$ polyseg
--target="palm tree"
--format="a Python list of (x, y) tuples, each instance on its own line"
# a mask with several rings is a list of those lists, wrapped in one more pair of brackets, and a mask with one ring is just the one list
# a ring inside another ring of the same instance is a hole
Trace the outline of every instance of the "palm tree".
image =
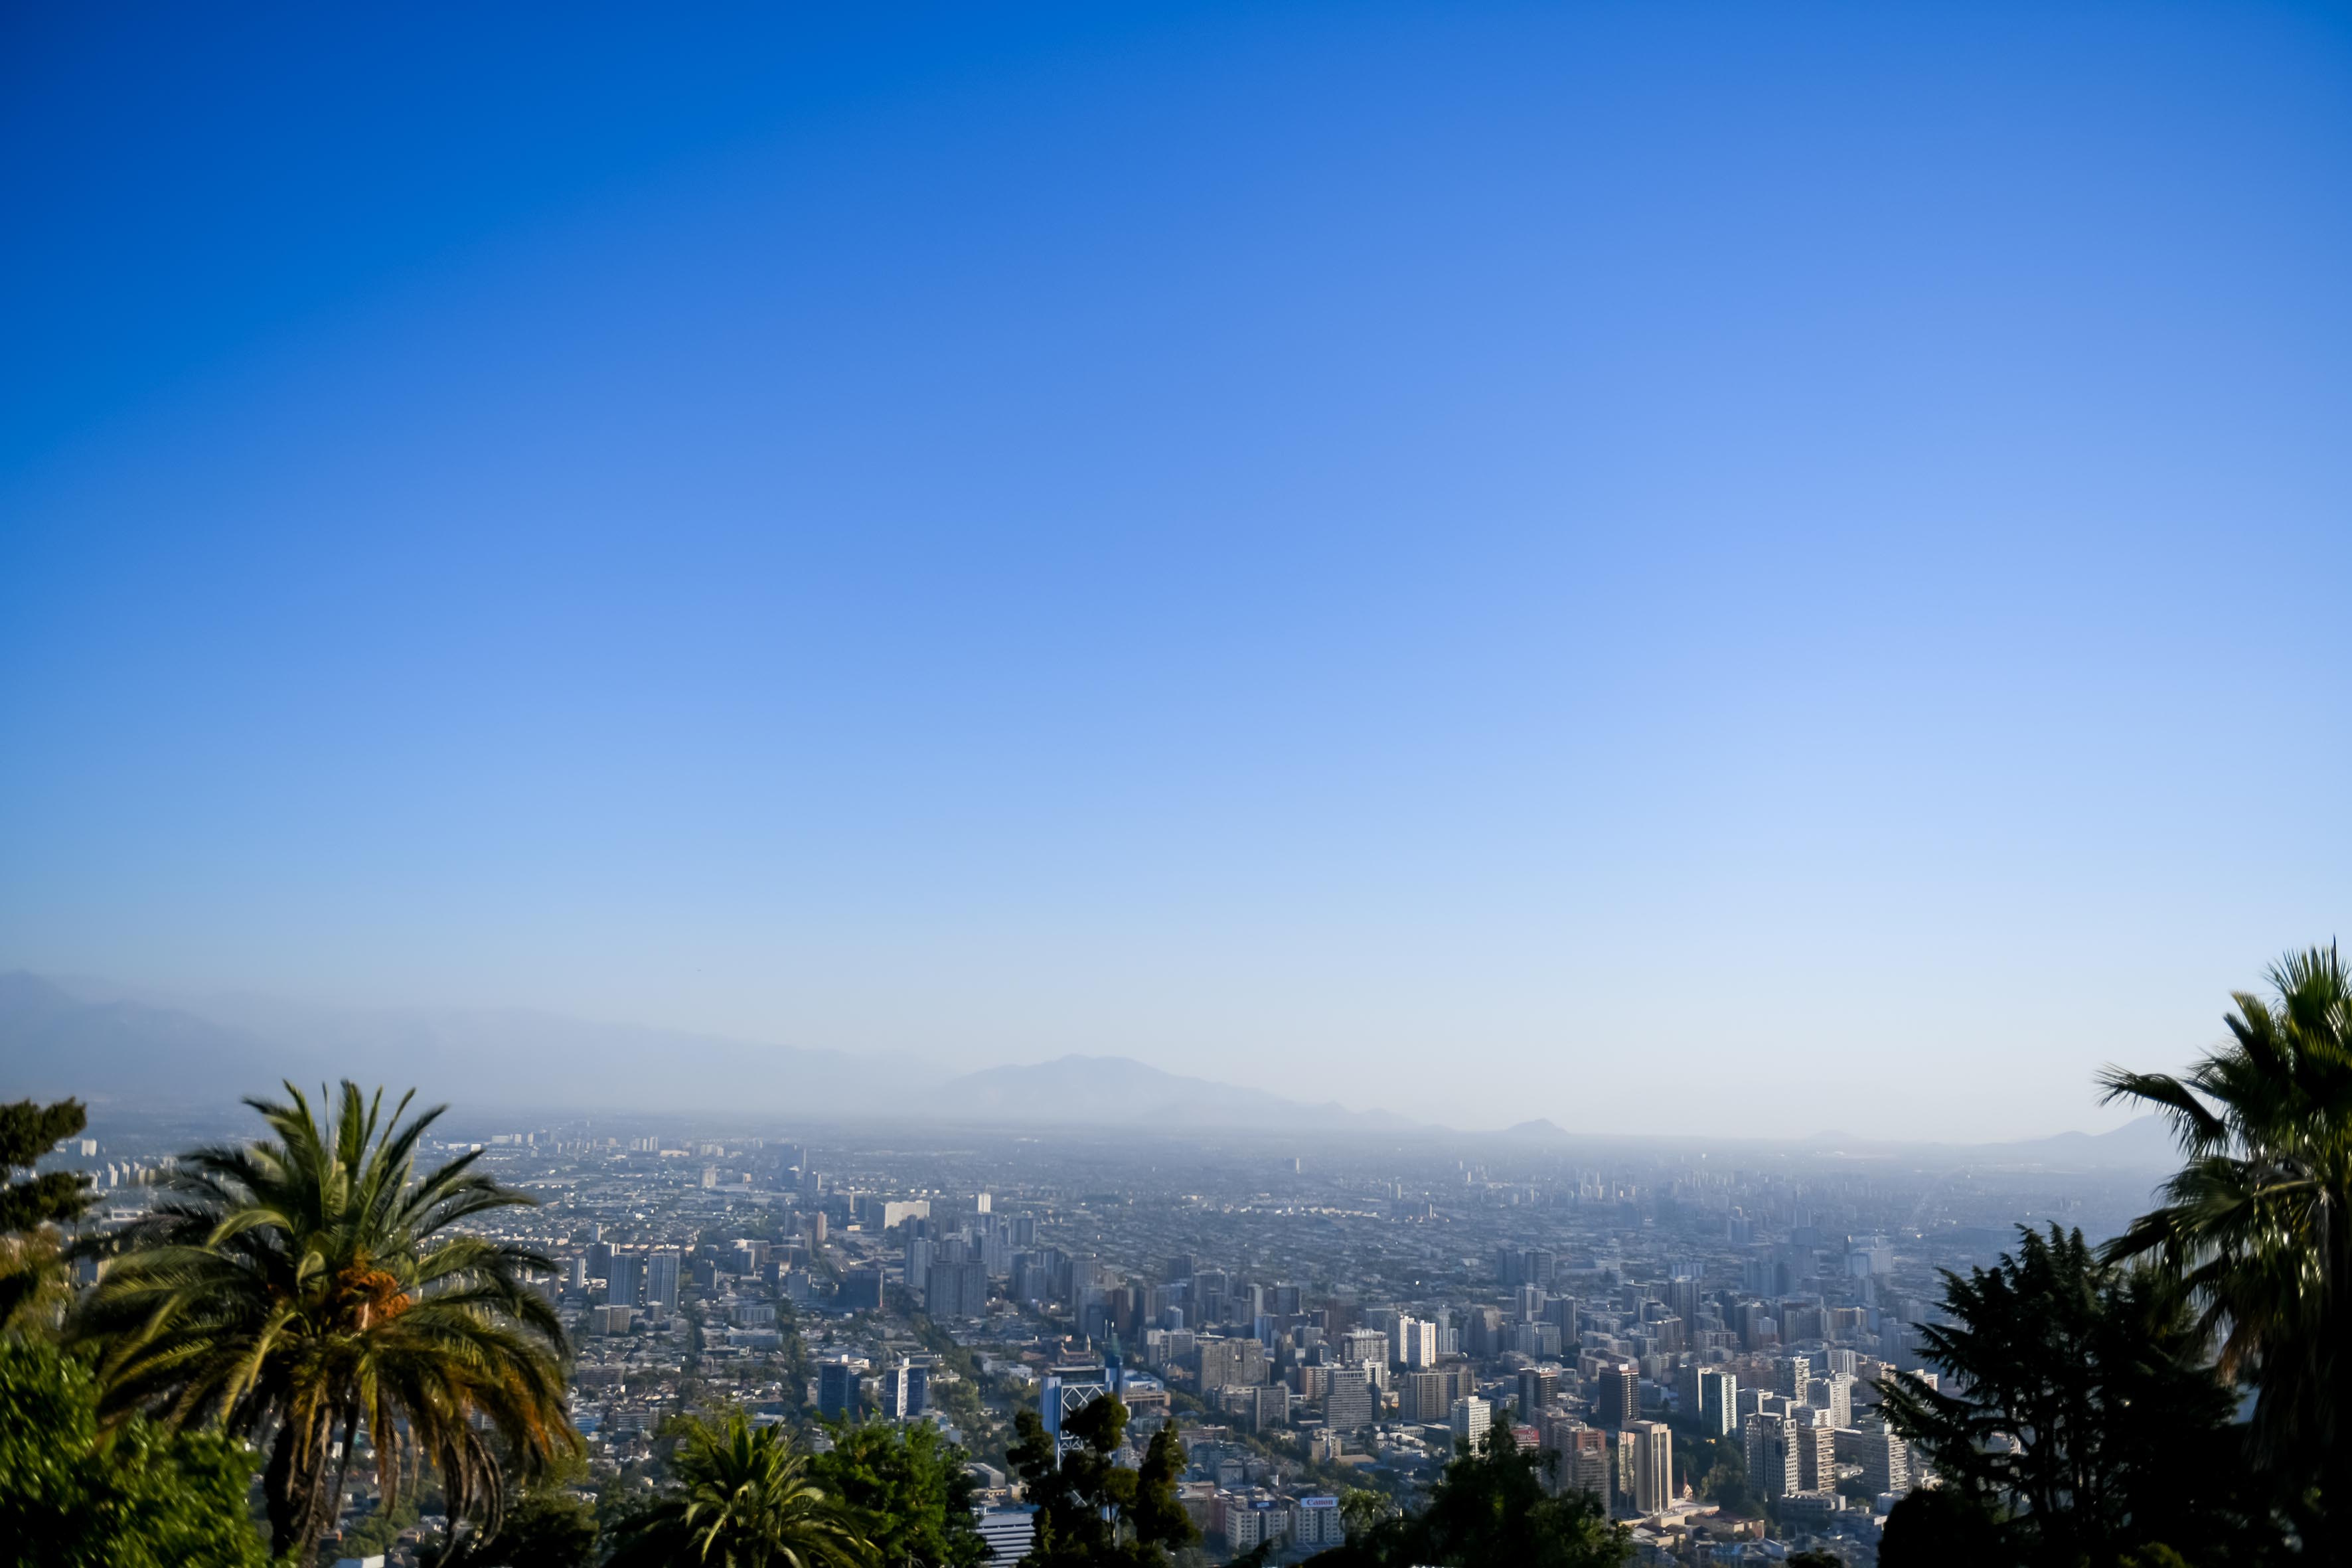
[(2146, 1258), (2188, 1289), (2200, 1311), (2199, 1329), (2218, 1344), (2221, 1372), (2257, 1390), (2252, 1428), (2260, 1458), (2303, 1487), (2317, 1486), (2319, 1508), (2335, 1515), (2335, 1547), (2352, 1559), (2352, 1432), (2342, 1420), (2352, 1401), (2352, 978), (2334, 944), (2287, 955), (2266, 974), (2276, 1000), (2240, 992), (2227, 1023), (2232, 1041), (2201, 1059), (2185, 1078), (2109, 1069), (2102, 1075), (2108, 1100), (2131, 1100), (2154, 1107), (2170, 1121), (2188, 1163), (2163, 1188), (2164, 1205), (2141, 1217), (2105, 1249), (2109, 1259)]
[(681, 1489), (625, 1524), (611, 1568), (870, 1568), (878, 1553), (857, 1531), (849, 1508), (811, 1479), (806, 1460), (780, 1427), (754, 1428), (739, 1406), (719, 1422), (693, 1421), (684, 1427), (670, 1464)]
[(554, 1266), (537, 1253), (454, 1229), (471, 1215), (536, 1201), (472, 1170), (478, 1151), (415, 1175), (416, 1148), (442, 1107), (402, 1123), (413, 1093), (382, 1119), (381, 1099), (345, 1080), (332, 1127), (322, 1124), (300, 1090), (287, 1083), (290, 1104), (248, 1100), (277, 1138), (184, 1155), (153, 1209), (106, 1240), (112, 1262), (68, 1326), (74, 1339), (95, 1347), (110, 1419), (142, 1411), (173, 1426), (212, 1424), (266, 1443), (270, 1455), (264, 1479), (274, 1554), (305, 1560), (335, 1513), (343, 1475), (363, 1427), (387, 1501), (426, 1465), (438, 1471), (453, 1514), (495, 1528), (506, 1467), (529, 1474), (580, 1443), (565, 1412), (562, 1329), (526, 1276)]

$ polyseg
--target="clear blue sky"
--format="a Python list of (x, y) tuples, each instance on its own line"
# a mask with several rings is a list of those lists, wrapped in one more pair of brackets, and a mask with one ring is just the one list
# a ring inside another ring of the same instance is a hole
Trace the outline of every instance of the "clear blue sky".
[(178, 987), (242, 986), (363, 1002), (499, 1003), (978, 1064), (1085, 1050), (1473, 1124), (1993, 1136), (2097, 1125), (2093, 1068), (2183, 1061), (2276, 952), (2342, 931), (2352, 885), (2352, 20), (2337, 6), (839, 6), (835, 22), (783, 22), (782, 7), (10, 6), (0, 23), (0, 963)]

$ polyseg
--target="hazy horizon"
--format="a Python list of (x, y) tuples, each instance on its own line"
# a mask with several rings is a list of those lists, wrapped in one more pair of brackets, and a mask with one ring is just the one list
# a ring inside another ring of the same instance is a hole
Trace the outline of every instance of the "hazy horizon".
[[(221, 1076), (214, 1110), (276, 1089), (281, 1079), (306, 1085), (323, 1070), (399, 1092), (420, 1090), (427, 1100), (448, 1097), (457, 1111), (617, 1114), (632, 1109), (625, 1084), (602, 1100), (572, 1089), (517, 1089), (510, 1072), (490, 1091), (452, 1085), (446, 1077), (403, 1075), (391, 1034), (370, 1035), (369, 1025), (462, 1023), (495, 1032), (503, 1022), (520, 1037), (530, 1025), (581, 1029), (583, 1041), (606, 1035), (681, 1036), (714, 1046), (858, 1056), (814, 1041), (785, 1041), (694, 1030), (644, 1017), (594, 1017), (519, 1005), (452, 1005), (413, 997), (373, 1005), (245, 987), (215, 988), (135, 984), (88, 974), (43, 974), (0, 963), (0, 981), (26, 977), (100, 1005), (128, 1003), (172, 1011), (220, 1026), (263, 1047), (306, 1045), (304, 1055), (263, 1056), (271, 1065), (253, 1083)], [(1803, 1125), (1692, 1129), (1625, 1122), (1606, 1106), (1547, 1107), (1528, 1100), (1489, 1108), (1486, 1120), (1455, 1121), (1433, 1114), (1425, 1102), (1334, 1091), (1323, 1079), (1225, 1079), (1206, 1075), (1186, 1059), (1153, 1061), (1114, 1050), (1077, 1050), (968, 1061), (917, 1049), (870, 1058), (891, 1066), (918, 1066), (938, 1075), (933, 1080), (898, 1083), (900, 1108), (915, 1104), (930, 1121), (950, 1113), (950, 1103), (924, 1097), (976, 1072), (1057, 1067), (1068, 1062), (1133, 1063), (1188, 1082), (1244, 1088), (1305, 1105), (1336, 1104), (1350, 1113), (1393, 1118), (1389, 1123), (1299, 1124), (1297, 1133), (1311, 1140), (1423, 1133), (1475, 1136), (1547, 1121), (1579, 1138), (1794, 1144), (1835, 1136), (1869, 1143), (1972, 1145), (2023, 1142), (2072, 1132), (2108, 1132), (2148, 1116), (2144, 1109), (2095, 1119), (2098, 1126), (2055, 1121), (2020, 1131), (1980, 1132), (1934, 1121), (1869, 1131), (1829, 1119)], [(730, 1091), (715, 1085), (704, 1100), (684, 1096), (638, 1112), (657, 1117), (774, 1120), (777, 1110), (730, 1105)], [(894, 1103), (881, 1099), (861, 1108), (844, 1104), (829, 1079), (806, 1116), (825, 1123), (891, 1119)], [(1254, 1137), (1279, 1137), (1276, 1127), (1252, 1121), (1234, 1128)], [(529, 1047), (545, 1039), (516, 1038), (517, 1059), (536, 1062)], [(461, 1033), (456, 1054), (461, 1058), (483, 1038)], [(449, 1070), (450, 1041), (443, 1038), (436, 1073)], [(150, 1085), (139, 1104), (152, 1110), (160, 1098)], [(9, 1078), (7, 1055), (0, 1051), (0, 1084)], [(1179, 1131), (1196, 1137), (1203, 1128), (1187, 1121)], [(53, 1081), (41, 1093), (73, 1092)], [(194, 1060), (190, 1076), (202, 1078), (202, 1060)], [(1014, 1114), (992, 1110), (980, 1120)]]
[(1400, 8), (1279, 5), (833, 16), (159, 11), (17, 8), (0, 21), (0, 191), (24, 243), (0, 253), (11, 368), (0, 407), (0, 969), (375, 1006), (503, 1007), (971, 1068), (1081, 1054), (1444, 1122), (1984, 1141), (2114, 1127), (2095, 1070), (2186, 1064), (2279, 953), (2338, 935), (2352, 868), (2341, 781), (2352, 758), (2352, 16), (2333, 7)]

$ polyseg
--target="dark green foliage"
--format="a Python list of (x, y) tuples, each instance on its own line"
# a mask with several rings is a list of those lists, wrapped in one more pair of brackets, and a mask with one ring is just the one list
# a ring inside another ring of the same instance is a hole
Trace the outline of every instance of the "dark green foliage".
[[(27, 1171), (61, 1141), (79, 1133), (86, 1125), (85, 1109), (79, 1101), (70, 1100), (44, 1107), (29, 1100), (0, 1105), (0, 1169)], [(21, 1232), (47, 1223), (65, 1223), (79, 1217), (90, 1199), (86, 1178), (73, 1173), (51, 1173), (0, 1186), (0, 1232)]]
[(381, 1506), (347, 1531), (339, 1545), (337, 1556), (362, 1557), (385, 1552), (396, 1542), (403, 1532), (417, 1524), (421, 1511), (413, 1500), (402, 1500), (387, 1509)]
[(1937, 1488), (1914, 1490), (1898, 1501), (1887, 1517), (1879, 1553), (1880, 1568), (1996, 1568), (2020, 1561), (2003, 1540), (1993, 1514), (1984, 1504), (1954, 1489)]
[(1748, 1481), (1741, 1445), (1736, 1437), (1698, 1438), (1692, 1446), (1691, 1461), (1682, 1473), (1696, 1478), (1693, 1485), (1697, 1494), (1727, 1512), (1746, 1518), (1761, 1517), (1765, 1503)]
[(1339, 1510), (1346, 1536), (1350, 1542), (1365, 1540), (1386, 1521), (1397, 1513), (1396, 1505), (1386, 1494), (1360, 1488), (1351, 1488), (1339, 1493)]
[(719, 1422), (683, 1421), (670, 1465), (677, 1485), (647, 1509), (620, 1525), (613, 1568), (875, 1568), (877, 1555), (862, 1534), (855, 1512), (813, 1477), (807, 1457), (797, 1451), (782, 1426), (755, 1428), (740, 1408)]
[(2310, 1547), (2337, 1562), (2352, 1555), (2352, 975), (2334, 944), (2287, 955), (2267, 973), (2275, 1000), (2241, 992), (2226, 1024), (2233, 1038), (2182, 1077), (2110, 1070), (2102, 1076), (2110, 1100), (2135, 1100), (2168, 1118), (2188, 1163), (2165, 1188), (2166, 1204), (2139, 1219), (2105, 1250), (2110, 1259), (2145, 1259), (2188, 1292), (2202, 1330), (2219, 1340), (2221, 1373), (2257, 1390), (2252, 1430), (2258, 1459), (2274, 1475)]
[(837, 1431), (835, 1448), (810, 1459), (811, 1477), (856, 1511), (863, 1532), (877, 1549), (883, 1568), (970, 1568), (987, 1560), (987, 1549), (970, 1511), (972, 1485), (961, 1450), (948, 1445), (934, 1426), (920, 1423), (904, 1427), (871, 1421)]
[(103, 1448), (98, 1445), (97, 1384), (88, 1368), (45, 1345), (0, 1343), (0, 1554), (32, 1568), (262, 1568), (268, 1558), (245, 1505), (256, 1458), (244, 1446), (212, 1434), (169, 1434), (142, 1420), (124, 1424)]
[(909, 1312), (914, 1331), (926, 1349), (938, 1357), (942, 1375), (935, 1375), (930, 1385), (931, 1398), (961, 1432), (964, 1443), (985, 1455), (993, 1447), (992, 1426), (981, 1394), (982, 1373), (977, 1357), (923, 1313)]
[(2206, 1563), (2255, 1560), (2267, 1535), (2228, 1389), (2201, 1363), (2201, 1341), (2179, 1294), (2152, 1276), (2100, 1263), (2080, 1236), (2053, 1227), (2046, 1237), (2021, 1228), (2018, 1251), (1965, 1279), (1948, 1273), (1945, 1305), (1952, 1321), (1925, 1329), (1927, 1358), (1958, 1377), (1966, 1393), (1941, 1393), (1906, 1377), (1881, 1383), (1885, 1411), (1896, 1431), (1927, 1452), (1948, 1490), (1996, 1519), (2001, 1562), (2059, 1566), (2117, 1564), (2127, 1552), (2163, 1542)]
[(1847, 1568), (1843, 1559), (1826, 1551), (1815, 1549), (1794, 1553), (1786, 1560), (1786, 1568)]
[(1018, 1439), (1010, 1451), (1011, 1461), (1024, 1479), (1029, 1500), (1038, 1505), (1035, 1539), (1023, 1568), (1167, 1568), (1169, 1548), (1188, 1544), (1198, 1535), (1176, 1494), (1175, 1483), (1185, 1464), (1172, 1421), (1156, 1433), (1138, 1469), (1122, 1469), (1111, 1462), (1124, 1437), (1129, 1416), (1123, 1402), (1108, 1394), (1068, 1417), (1063, 1430), (1083, 1445), (1055, 1459), (1055, 1447), (1036, 1413), (1024, 1410), (1016, 1418)]
[(70, 1224), (84, 1213), (92, 1198), (86, 1177), (68, 1171), (34, 1174), (30, 1169), (62, 1140), (81, 1132), (87, 1121), (83, 1106), (70, 1100), (44, 1107), (29, 1100), (0, 1105), (0, 1331), (34, 1331), (52, 1325), (65, 1297), (66, 1275), (53, 1226)]
[(1475, 1453), (1463, 1445), (1433, 1488), (1427, 1507), (1416, 1515), (1381, 1518), (1360, 1531), (1352, 1518), (1349, 1542), (1307, 1560), (1320, 1568), (1402, 1568), (1422, 1564), (1472, 1568), (1507, 1563), (1517, 1568), (1614, 1568), (1631, 1559), (1633, 1548), (1629, 1531), (1610, 1522), (1599, 1500), (1580, 1492), (1552, 1496), (1548, 1482), (1556, 1456), (1517, 1448), (1507, 1427), (1496, 1426)]
[(461, 1562), (470, 1568), (588, 1568), (597, 1561), (602, 1531), (593, 1504), (557, 1486), (530, 1488), (509, 1508), (496, 1533), (458, 1557), (443, 1559), (452, 1568)]

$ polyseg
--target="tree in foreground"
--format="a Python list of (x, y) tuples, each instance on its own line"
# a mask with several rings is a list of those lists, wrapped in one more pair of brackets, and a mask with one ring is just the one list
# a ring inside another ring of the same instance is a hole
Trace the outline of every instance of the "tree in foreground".
[(1998, 1568), (2020, 1560), (2001, 1536), (1999, 1521), (1988, 1504), (1956, 1488), (1921, 1487), (1905, 1495), (1887, 1515), (1879, 1552), (1881, 1568)]
[(109, 1422), (142, 1412), (176, 1429), (208, 1424), (265, 1442), (270, 1458), (263, 1477), (274, 1554), (304, 1560), (333, 1517), (342, 1475), (362, 1431), (373, 1445), (379, 1486), (389, 1505), (428, 1467), (437, 1471), (452, 1513), (495, 1531), (508, 1468), (528, 1475), (579, 1445), (565, 1411), (562, 1327), (526, 1276), (553, 1268), (541, 1255), (455, 1230), (472, 1215), (535, 1201), (474, 1171), (472, 1152), (417, 1176), (414, 1156), (438, 1108), (404, 1123), (407, 1097), (383, 1120), (380, 1099), (345, 1081), (331, 1124), (289, 1083), (289, 1104), (249, 1100), (276, 1137), (184, 1155), (152, 1212), (108, 1240), (114, 1262), (68, 1324), (71, 1338), (96, 1350)]
[(2232, 1039), (2182, 1077), (2109, 1069), (2103, 1077), (2108, 1098), (2151, 1106), (2169, 1120), (2188, 1163), (2164, 1188), (2165, 1202), (2106, 1247), (2109, 1258), (2147, 1260), (2190, 1293), (2201, 1330), (2219, 1341), (2221, 1373), (2257, 1390), (2252, 1428), (2260, 1461), (2291, 1483), (2300, 1527), (2335, 1561), (2352, 1560), (2352, 978), (2334, 944), (2286, 956), (2267, 973), (2274, 999), (2241, 992), (2226, 1022)]
[(1389, 1515), (1365, 1525), (1351, 1520), (1350, 1541), (1307, 1560), (1321, 1568), (1402, 1568), (1417, 1563), (1463, 1568), (1505, 1563), (1534, 1568), (1617, 1568), (1633, 1555), (1630, 1532), (1610, 1522), (1599, 1500), (1581, 1490), (1555, 1495), (1549, 1481), (1558, 1456), (1518, 1447), (1507, 1426), (1493, 1426), (1477, 1449), (1462, 1444), (1436, 1483), (1426, 1506), (1415, 1515)]
[(740, 1407), (719, 1421), (691, 1420), (682, 1424), (670, 1464), (677, 1489), (620, 1526), (612, 1568), (878, 1568), (877, 1552), (860, 1532), (855, 1514), (842, 1500), (814, 1479), (808, 1457), (798, 1451), (781, 1426), (754, 1427)]
[[(2232, 1416), (2234, 1399), (2204, 1363), (2202, 1340), (2180, 1295), (2157, 1276), (2101, 1262), (2080, 1236), (2052, 1226), (2046, 1237), (2021, 1227), (2018, 1250), (1964, 1279), (1946, 1272), (1946, 1322), (1924, 1327), (1927, 1356), (1964, 1391), (1948, 1394), (1901, 1375), (1880, 1383), (1883, 1408), (1893, 1428), (1933, 1462), (1946, 1496), (1902, 1507), (1950, 1515), (1933, 1531), (1891, 1517), (1882, 1559), (1886, 1568), (1939, 1561), (1953, 1541), (1975, 1531), (1992, 1542), (1985, 1563), (2119, 1565), (2159, 1544), (2207, 1563), (2263, 1561), (2282, 1537), (2269, 1524)], [(1897, 1534), (1930, 1554), (1912, 1558)]]
[(267, 1558), (246, 1506), (256, 1458), (243, 1445), (215, 1433), (173, 1433), (139, 1418), (119, 1425), (107, 1442), (100, 1441), (97, 1384), (88, 1366), (45, 1344), (0, 1342), (0, 1538), (9, 1561), (46, 1568), (261, 1568)]
[(459, 1563), (478, 1563), (499, 1568), (585, 1568), (598, 1561), (601, 1528), (593, 1504), (560, 1488), (533, 1487), (526, 1489), (504, 1512), (498, 1531), (472, 1549), (444, 1560), (453, 1568)]
[(1034, 1539), (1022, 1568), (1167, 1568), (1170, 1550), (1195, 1541), (1197, 1532), (1177, 1495), (1175, 1484), (1186, 1463), (1171, 1421), (1156, 1433), (1136, 1469), (1121, 1468), (1113, 1459), (1124, 1441), (1129, 1413), (1116, 1394), (1104, 1394), (1066, 1418), (1062, 1428), (1078, 1446), (1061, 1453), (1035, 1412), (1024, 1410), (1016, 1417), (1017, 1439), (1008, 1456), (1024, 1480), (1028, 1500), (1038, 1506)]
[(877, 1421), (845, 1427), (836, 1433), (833, 1448), (810, 1459), (811, 1477), (852, 1510), (883, 1568), (972, 1568), (987, 1560), (990, 1551), (971, 1517), (972, 1482), (961, 1450), (948, 1444), (936, 1427), (923, 1422), (903, 1426)]
[(0, 1105), (0, 1333), (20, 1334), (48, 1330), (62, 1311), (70, 1289), (58, 1228), (79, 1218), (91, 1200), (86, 1178), (68, 1172), (34, 1173), (33, 1166), (60, 1142), (81, 1131), (87, 1121), (82, 1104), (70, 1100), (45, 1106), (29, 1100)]
[[(418, 1555), (425, 1568), (591, 1568), (602, 1556), (602, 1526), (595, 1503), (574, 1490), (588, 1476), (584, 1456), (562, 1457), (530, 1481), (511, 1486), (494, 1533), (469, 1532), (426, 1545)], [(353, 1550), (348, 1534), (342, 1556), (366, 1555)]]
[(1696, 1478), (1694, 1484), (1697, 1495), (1716, 1504), (1727, 1513), (1750, 1518), (1762, 1516), (1765, 1505), (1748, 1478), (1742, 1447), (1735, 1436), (1718, 1436), (1696, 1437), (1691, 1444), (1690, 1461), (1686, 1466), (1678, 1454), (1675, 1472)]

